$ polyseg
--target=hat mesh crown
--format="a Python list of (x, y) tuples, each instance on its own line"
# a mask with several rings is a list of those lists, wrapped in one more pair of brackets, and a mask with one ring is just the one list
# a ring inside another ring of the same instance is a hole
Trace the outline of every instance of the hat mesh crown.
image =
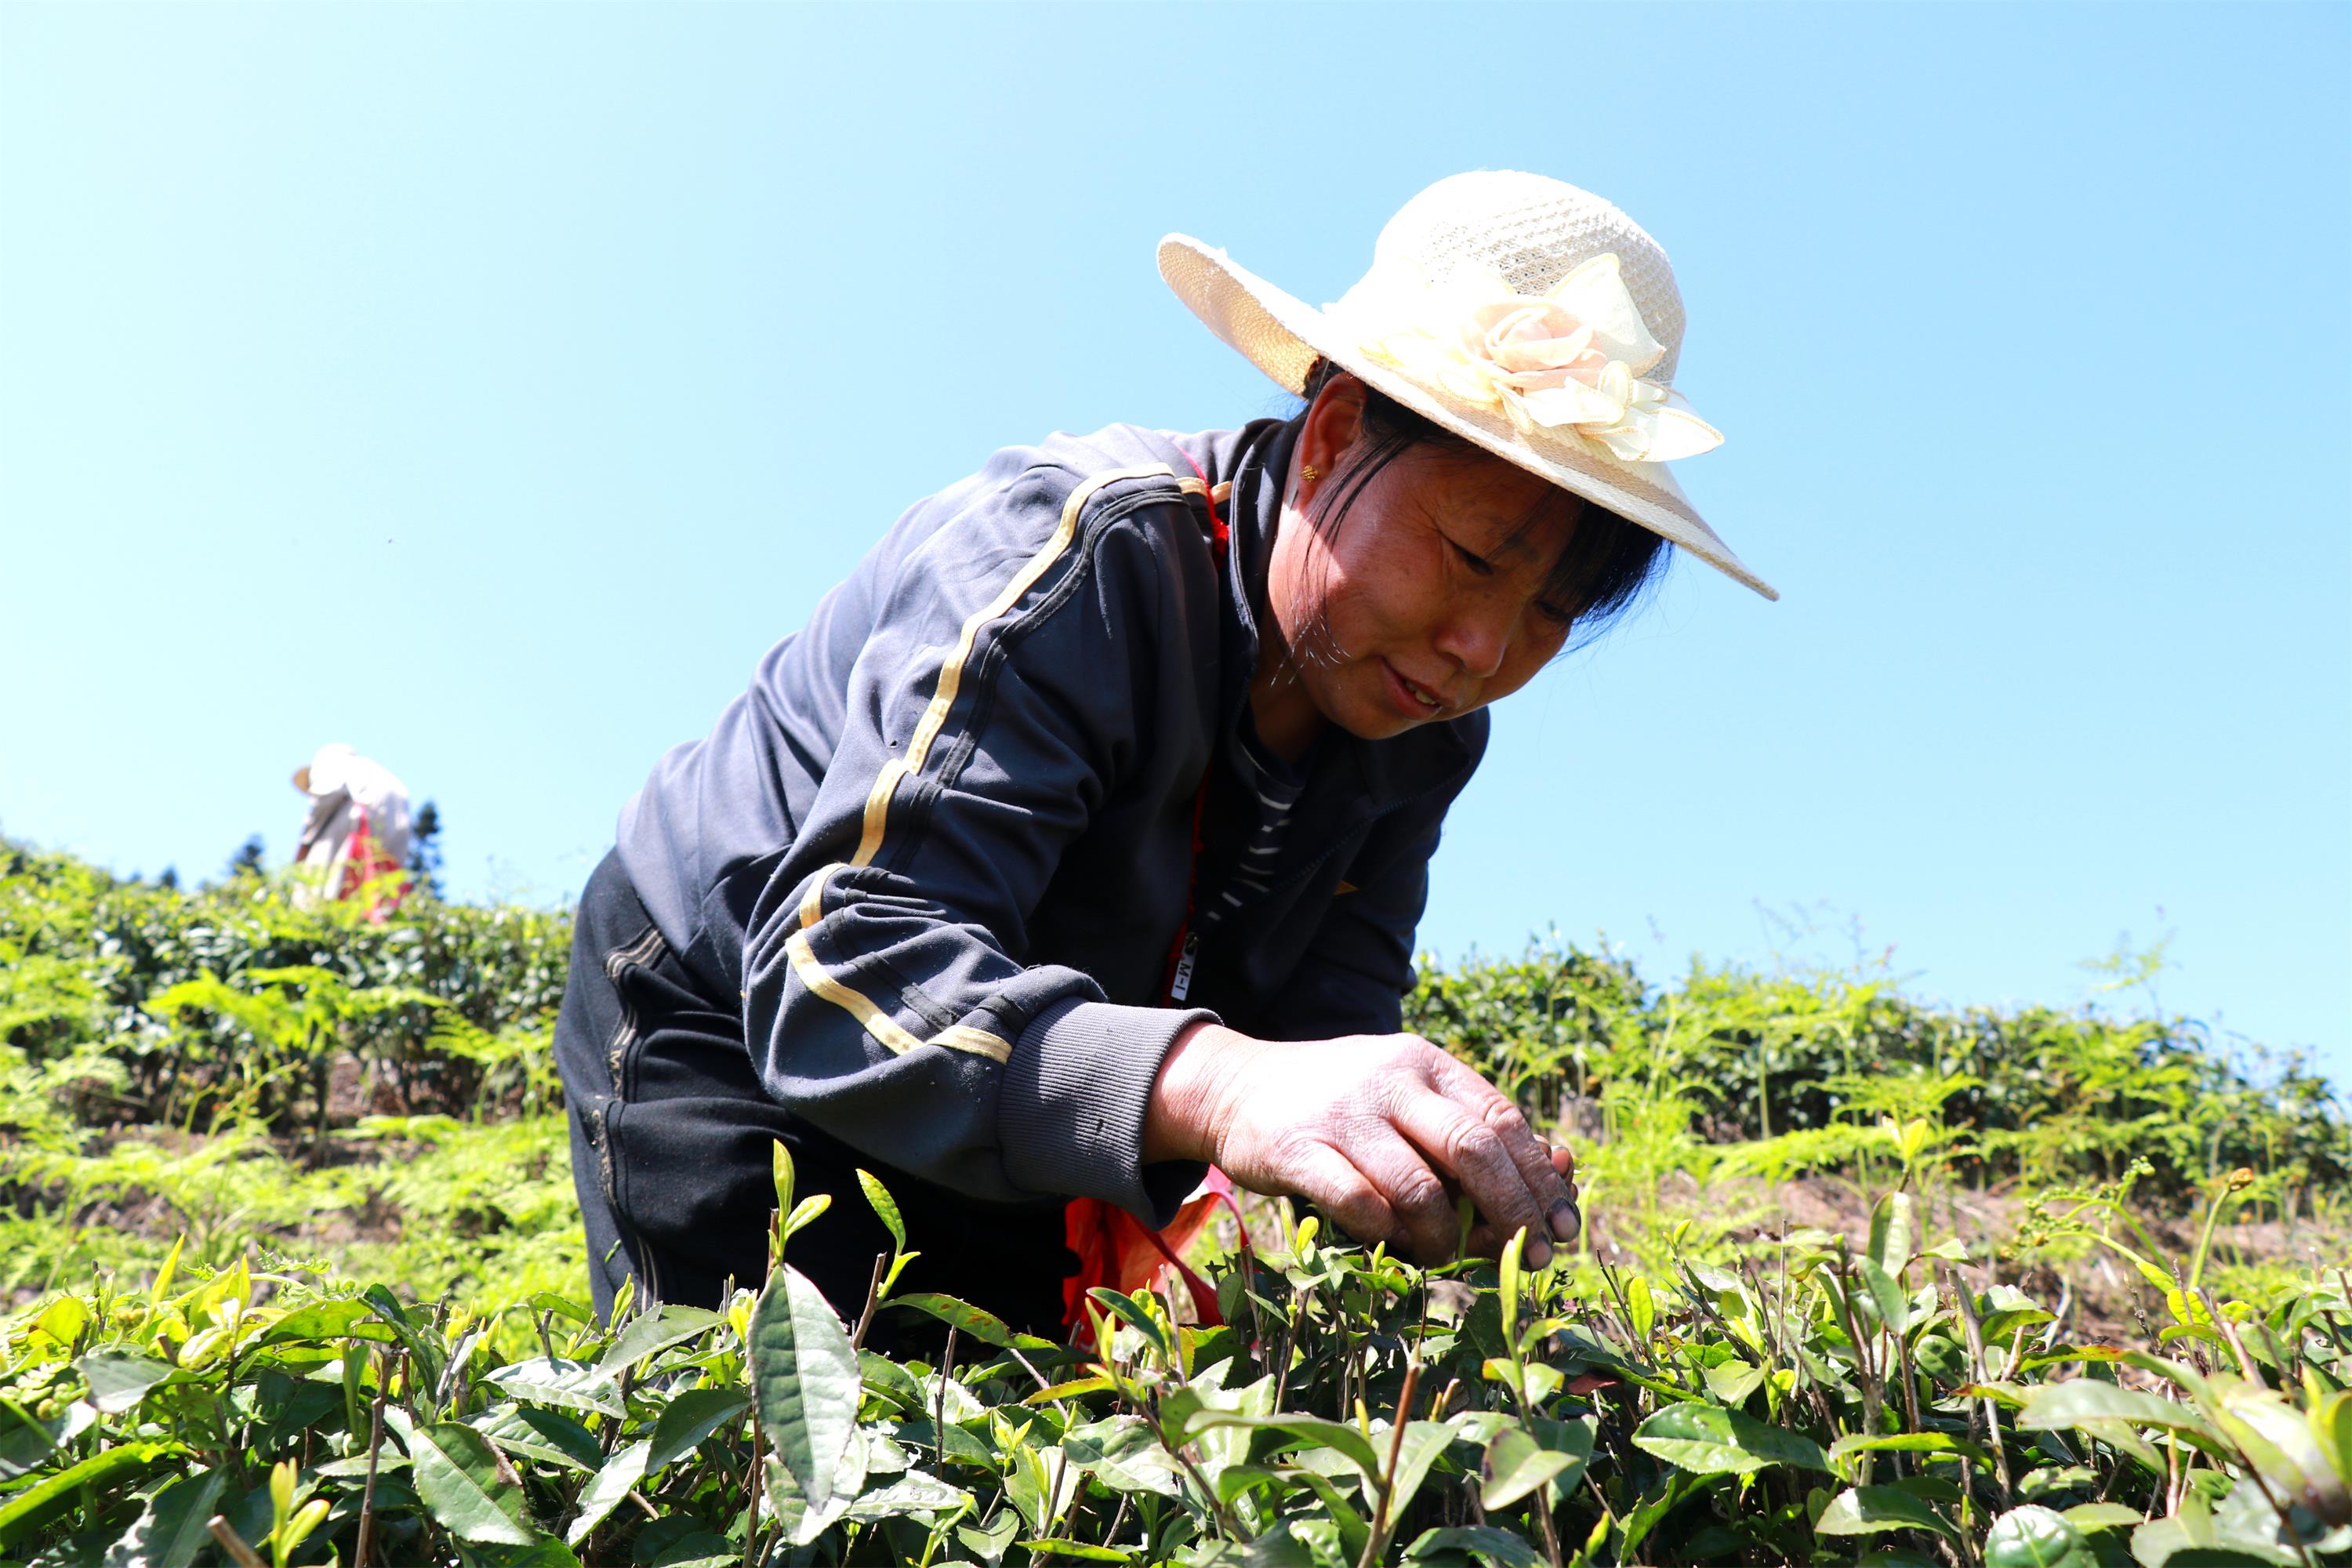
[(1375, 246), (1375, 268), (1402, 265), (1438, 283), (1457, 268), (1471, 263), (1495, 270), (1520, 295), (1541, 295), (1556, 286), (1577, 264), (1612, 251), (1619, 257), (1623, 281), (1651, 333), (1667, 352), (1645, 378), (1670, 384), (1685, 329), (1685, 312), (1668, 258), (1655, 241), (1614, 204), (1560, 181), (1526, 173), (1488, 171), (1454, 175), (1430, 185), (1405, 204), (1383, 227)]

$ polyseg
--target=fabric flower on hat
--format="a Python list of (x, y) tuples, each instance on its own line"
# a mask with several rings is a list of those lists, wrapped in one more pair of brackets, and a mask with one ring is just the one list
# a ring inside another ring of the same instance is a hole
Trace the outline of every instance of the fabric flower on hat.
[(1436, 287), (1355, 290), (1337, 308), (1361, 321), (1384, 323), (1364, 339), (1364, 350), (1376, 360), (1454, 399), (1505, 413), (1520, 433), (1568, 431), (1596, 444), (1622, 462), (1663, 463), (1703, 453), (1721, 444), (1721, 434), (1693, 413), (1673, 389), (1641, 378), (1664, 357), (1623, 284), (1619, 258), (1611, 252), (1586, 259), (1541, 297), (1521, 295), (1492, 269), (1465, 268)]

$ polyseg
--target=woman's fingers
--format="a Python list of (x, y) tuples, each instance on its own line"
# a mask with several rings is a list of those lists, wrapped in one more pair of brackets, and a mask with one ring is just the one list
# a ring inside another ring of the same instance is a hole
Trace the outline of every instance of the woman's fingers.
[[(1500, 1232), (1494, 1226), (1482, 1223), (1472, 1227), (1464, 1244), (1464, 1251), (1466, 1256), (1498, 1257), (1508, 1233)], [(1556, 1260), (1563, 1246), (1575, 1240), (1582, 1230), (1582, 1218), (1580, 1208), (1571, 1204), (1569, 1234), (1558, 1238), (1552, 1250)]]
[[(1548, 1205), (1539, 1205), (1502, 1133), (1446, 1096), (1429, 1090), (1405, 1096), (1395, 1110), (1396, 1122), (1412, 1142), (1456, 1179), (1471, 1197), (1481, 1217), (1505, 1237), (1525, 1226), (1530, 1234), (1526, 1254), (1532, 1266), (1540, 1267), (1549, 1258)], [(1454, 1243), (1452, 1217), (1449, 1213), (1443, 1244), (1449, 1252)], [(1557, 1177), (1545, 1159), (1542, 1176), (1547, 1185), (1557, 1185)]]
[(1301, 1141), (1286, 1162), (1284, 1186), (1315, 1204), (1351, 1236), (1369, 1245), (1391, 1237), (1398, 1232), (1399, 1217), (1380, 1184), (1366, 1175), (1348, 1155), (1320, 1141)]
[(1373, 1122), (1361, 1131), (1349, 1152), (1360, 1167), (1380, 1187), (1394, 1215), (1410, 1255), (1426, 1265), (1451, 1259), (1459, 1245), (1457, 1207), (1443, 1179), (1414, 1143), (1384, 1123)]
[(1570, 1194), (1568, 1228), (1563, 1232), (1555, 1215), (1554, 1234), (1562, 1242), (1573, 1240), (1582, 1231), (1582, 1216), (1576, 1200), (1575, 1180), (1576, 1163), (1572, 1152), (1563, 1146), (1550, 1149), (1550, 1163)]
[(1533, 1236), (1565, 1241), (1576, 1232), (1572, 1194), (1553, 1162), (1551, 1147), (1535, 1134), (1520, 1110), (1481, 1076), (1449, 1057), (1440, 1056), (1435, 1067), (1436, 1080), (1451, 1100), (1464, 1106), (1494, 1133), (1518, 1173), (1541, 1218), (1532, 1221)]

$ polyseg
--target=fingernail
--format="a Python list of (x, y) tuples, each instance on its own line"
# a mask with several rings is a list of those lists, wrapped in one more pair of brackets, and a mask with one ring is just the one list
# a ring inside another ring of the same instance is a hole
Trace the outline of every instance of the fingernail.
[(1524, 1258), (1529, 1267), (1539, 1269), (1547, 1267), (1550, 1261), (1551, 1252), (1549, 1247), (1538, 1239), (1531, 1237), (1524, 1250)]
[(1563, 1202), (1552, 1207), (1549, 1214), (1549, 1223), (1554, 1237), (1562, 1242), (1572, 1240), (1580, 1231), (1580, 1215), (1573, 1204)]

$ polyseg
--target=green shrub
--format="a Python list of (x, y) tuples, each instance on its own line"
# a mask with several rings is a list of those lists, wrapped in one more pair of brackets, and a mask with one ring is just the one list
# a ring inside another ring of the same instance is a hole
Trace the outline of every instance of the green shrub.
[[(0, 1562), (49, 1565), (222, 1563), (514, 1565), (1170, 1562), (1254, 1568), (1374, 1563), (1842, 1563), (2017, 1565), (2313, 1563), (2352, 1556), (2352, 1294), (2337, 1231), (2315, 1266), (2229, 1252), (2221, 1222), (2263, 1208), (2287, 1221), (2340, 1203), (2352, 1156), (2343, 1109), (2302, 1066), (2236, 1063), (2189, 1020), (1929, 1006), (1874, 973), (1764, 975), (1702, 967), (1660, 990), (1612, 956), (1552, 948), (1423, 973), (1408, 1022), (1478, 1066), (1586, 1153), (1587, 1208), (1632, 1243), (1531, 1274), (1508, 1260), (1425, 1270), (1325, 1240), (1283, 1205), (1258, 1212), (1259, 1247), (1209, 1263), (1228, 1328), (1179, 1322), (1158, 1299), (1097, 1295), (1102, 1328), (1083, 1352), (1021, 1337), (958, 1300), (877, 1292), (877, 1308), (933, 1325), (926, 1359), (879, 1358), (788, 1268), (716, 1313), (668, 1306), (603, 1327), (572, 1300), (585, 1268), (547, 1037), (569, 951), (563, 915), (416, 900), (380, 926), (345, 907), (304, 911), (261, 877), (192, 892), (118, 881), (71, 858), (0, 849), (0, 1288), (40, 1298), (0, 1322)], [(2024, 1194), (2017, 1247), (2039, 1260), (2103, 1258), (2142, 1286), (2137, 1346), (2107, 1343), (1997, 1258), (1918, 1239), (1936, 1202), (1993, 1185)], [(1738, 1239), (1732, 1179), (1765, 1187), (1819, 1172), (1878, 1198), (1865, 1247), (1815, 1230)], [(782, 1194), (778, 1247), (825, 1210)], [(2178, 1248), (2150, 1230), (2159, 1212), (2193, 1216)]]
[[(520, 1101), (534, 1087), (508, 1053), (483, 1045), (539, 1028), (560, 1002), (569, 962), (569, 915), (504, 906), (478, 907), (415, 896), (388, 922), (373, 923), (352, 903), (297, 908), (288, 880), (244, 877), (193, 892), (118, 879), (72, 858), (0, 845), (0, 1042), (36, 1063), (86, 1044), (100, 1044), (126, 1072), (104, 1120), (178, 1123), (217, 1116), (225, 1100), (275, 1125), (297, 1121), (317, 1105), (315, 1073), (334, 1055), (349, 1054), (409, 1112), (476, 1113), (487, 1096)], [(537, 1109), (544, 1109), (552, 1075), (541, 1075)]]
[(1881, 1118), (1928, 1118), (1956, 1137), (1950, 1163), (1969, 1183), (2113, 1179), (2136, 1161), (2146, 1162), (2145, 1196), (2185, 1204), (2220, 1173), (2248, 1166), (2270, 1180), (2280, 1210), (2352, 1183), (2352, 1124), (2327, 1084), (2291, 1054), (2259, 1076), (2221, 1050), (2202, 1024), (2180, 1017), (2116, 1017), (2096, 1010), (1940, 1008), (1904, 995), (1885, 976), (1862, 973), (1764, 974), (1696, 965), (1676, 986), (1653, 991), (1622, 961), (1558, 947), (1536, 947), (1517, 960), (1473, 959), (1449, 969), (1425, 968), (1408, 1005), (1407, 1025), (1467, 1059), (1539, 1112), (1559, 1110), (1568, 1095), (1685, 1102), (1693, 1134), (1714, 1142), (1784, 1141), (1779, 1171), (1850, 1164)]
[[(63, 1297), (0, 1323), (0, 1551), (37, 1563), (224, 1561), (229, 1541), (275, 1564), (1169, 1563), (1229, 1564), (1952, 1562), (1989, 1565), (2197, 1563), (2313, 1563), (2352, 1556), (2352, 1308), (2338, 1273), (2265, 1307), (2207, 1297), (2165, 1263), (2144, 1261), (2172, 1306), (2164, 1354), (2068, 1341), (2048, 1310), (2017, 1290), (1959, 1286), (1958, 1244), (1921, 1247), (1907, 1196), (1881, 1200), (1865, 1252), (1801, 1235), (1728, 1268), (1685, 1258), (1665, 1274), (1529, 1272), (1505, 1259), (1425, 1271), (1319, 1239), (1312, 1218), (1217, 1278), (1228, 1327), (1180, 1324), (1159, 1298), (1099, 1292), (1097, 1331), (1085, 1352), (1024, 1337), (950, 1297), (878, 1298), (946, 1324), (945, 1353), (927, 1362), (876, 1356), (789, 1266), (719, 1313), (667, 1306), (601, 1329), (582, 1307), (550, 1293), (522, 1307), (524, 1354), (467, 1307), (235, 1267), (182, 1289), (169, 1264), (148, 1289)], [(814, 1199), (783, 1229), (824, 1221)]]

